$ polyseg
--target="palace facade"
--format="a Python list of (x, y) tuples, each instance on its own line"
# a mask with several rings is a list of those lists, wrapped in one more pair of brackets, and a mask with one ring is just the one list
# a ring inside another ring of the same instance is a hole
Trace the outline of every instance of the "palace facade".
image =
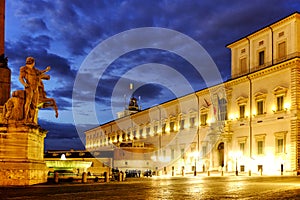
[(296, 174), (300, 169), (300, 13), (296, 12), (278, 21), (227, 45), (231, 52), (231, 79), (223, 83), (164, 103), (145, 110), (139, 110), (136, 99), (132, 96), (129, 108), (120, 114), (120, 118), (86, 131), (86, 150), (91, 151), (112, 151), (114, 155), (113, 160), (114, 166), (124, 171), (132, 169), (146, 170), (150, 169), (166, 174), (196, 173), (215, 170), (227, 172), (246, 173), (250, 172), (274, 175), (284, 173)]

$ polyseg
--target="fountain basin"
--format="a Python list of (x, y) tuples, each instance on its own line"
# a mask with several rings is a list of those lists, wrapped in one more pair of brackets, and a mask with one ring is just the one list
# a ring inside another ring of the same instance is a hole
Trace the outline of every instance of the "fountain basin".
[(91, 167), (92, 163), (91, 161), (86, 161), (68, 160), (49, 160), (51, 161), (47, 160), (49, 161), (45, 161), (47, 167), (49, 168), (53, 168), (55, 170), (53, 171), (60, 170), (65, 170), (82, 169), (86, 169), (90, 167)]

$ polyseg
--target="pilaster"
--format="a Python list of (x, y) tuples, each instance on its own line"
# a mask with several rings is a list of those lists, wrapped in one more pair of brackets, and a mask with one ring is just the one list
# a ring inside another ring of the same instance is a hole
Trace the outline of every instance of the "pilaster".
[(290, 149), (288, 150), (290, 154), (291, 160), (291, 169), (300, 171), (300, 162), (298, 161), (300, 158), (300, 60), (298, 59), (297, 59), (294, 64), (291, 68), (291, 113), (293, 113), (295, 117), (295, 118), (291, 120), (291, 126), (290, 145)]

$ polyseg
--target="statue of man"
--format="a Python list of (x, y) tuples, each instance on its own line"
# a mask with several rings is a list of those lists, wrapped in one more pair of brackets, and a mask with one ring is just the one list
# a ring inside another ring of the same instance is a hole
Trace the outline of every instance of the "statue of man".
[(26, 65), (21, 67), (20, 70), (19, 81), (24, 85), (25, 89), (25, 97), (24, 116), (24, 120), (25, 122), (34, 123), (36, 112), (36, 111), (38, 104), (39, 92), (38, 88), (40, 83), (40, 76), (51, 69), (49, 65), (45, 70), (38, 70), (38, 69), (34, 67), (35, 63), (35, 61), (33, 57), (27, 57), (26, 60)]

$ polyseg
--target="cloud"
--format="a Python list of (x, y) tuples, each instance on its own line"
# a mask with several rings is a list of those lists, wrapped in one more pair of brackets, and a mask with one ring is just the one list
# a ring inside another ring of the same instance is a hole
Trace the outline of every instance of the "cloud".
[(84, 147), (80, 138), (80, 136), (77, 132), (76, 128), (73, 124), (59, 123), (43, 120), (39, 120), (39, 124), (40, 126), (48, 131), (47, 135), (45, 139), (45, 150), (58, 150), (56, 149), (64, 150), (72, 148), (77, 149), (84, 149)]
[[(96, 101), (96, 107), (100, 113), (103, 122), (111, 120), (114, 114), (111, 109), (112, 100), (121, 110), (124, 102), (123, 92), (128, 90), (128, 84), (136, 80), (127, 78), (126, 83), (120, 89), (120, 98), (112, 98), (113, 90), (119, 79), (138, 66), (149, 63), (156, 63), (169, 66), (187, 78), (193, 89), (198, 90), (206, 86), (201, 75), (196, 72), (191, 64), (179, 56), (169, 52), (151, 49), (143, 49), (127, 53), (114, 61), (107, 69), (102, 77), (96, 77), (95, 73), (86, 73), (83, 77), (82, 84), (79, 91), (73, 91), (74, 81), (79, 67), (91, 50), (106, 39), (121, 32), (131, 29), (143, 27), (158, 27), (167, 28), (178, 31), (189, 36), (200, 43), (207, 51), (217, 65), (224, 81), (230, 79), (230, 50), (224, 46), (238, 39), (300, 9), (300, 2), (296, 0), (281, 1), (277, 0), (254, 0), (250, 2), (243, 0), (224, 1), (172, 0), (162, 0), (142, 1), (138, 0), (106, 1), (91, 0), (87, 2), (81, 0), (63, 1), (45, 1), (17, 0), (15, 1), (6, 1), (7, 6), (6, 15), (6, 30), (5, 53), (9, 60), (9, 66), (12, 71), (12, 89), (18, 89), (22, 88), (18, 80), (20, 66), (24, 65), (27, 56), (32, 56), (36, 58), (36, 65), (40, 70), (49, 65), (53, 68), (47, 73), (51, 75), (51, 80), (45, 82), (47, 96), (55, 98), (60, 110), (71, 111), (72, 93), (80, 94), (83, 101)], [(41, 121), (50, 130), (46, 140), (46, 146), (62, 148), (64, 144), (72, 144), (80, 146), (80, 140), (74, 135), (75, 129), (71, 124), (63, 124)], [(142, 97), (142, 104), (144, 108), (173, 99), (176, 95), (170, 89), (158, 84), (149, 84), (145, 81), (138, 81), (143, 86), (136, 90), (134, 95)], [(96, 95), (88, 91), (93, 85), (97, 85)], [(134, 41), (132, 45), (144, 39), (147, 35), (142, 35)], [(176, 78), (168, 76), (169, 81), (177, 85)], [(153, 78), (162, 79), (164, 74), (154, 74)], [(161, 42), (175, 44), (167, 38), (163, 38)], [(107, 56), (119, 49), (108, 49)], [(146, 78), (148, 74), (135, 74), (137, 76)], [(188, 52), (196, 56), (198, 52)], [(78, 102), (74, 102), (73, 106), (78, 106)], [(81, 127), (81, 131), (89, 127)], [(93, 69), (97, 71), (97, 66)]]

